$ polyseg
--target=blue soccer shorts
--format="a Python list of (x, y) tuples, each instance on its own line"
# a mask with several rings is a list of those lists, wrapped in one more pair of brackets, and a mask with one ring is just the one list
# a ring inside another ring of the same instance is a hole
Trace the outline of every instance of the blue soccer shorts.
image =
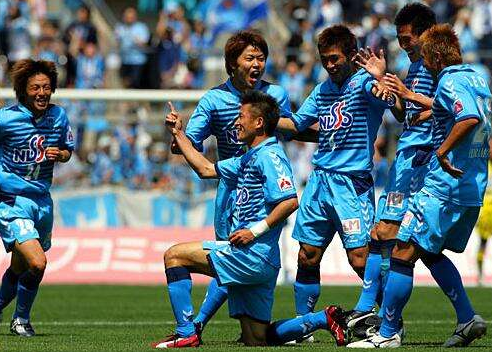
[(373, 224), (374, 216), (374, 190), (372, 178), (369, 174), (359, 177), (351, 175), (330, 172), (320, 169), (314, 169), (303, 192), (292, 237), (300, 242), (322, 248), (327, 248), (337, 230), (346, 249), (362, 247), (366, 245), (370, 237), (370, 230)]
[(224, 180), (220, 179), (218, 184), (215, 202), (214, 224), (216, 239), (218, 241), (225, 241), (229, 238), (232, 220), (232, 214), (234, 207), (235, 201), (236, 189), (228, 186)]
[(376, 218), (376, 222), (383, 220), (389, 220), (401, 222), (407, 209), (413, 195), (422, 188), (425, 176), (428, 172), (428, 166), (432, 151), (428, 148), (407, 148), (397, 153), (388, 174), (388, 180), (383, 191), (380, 195), (378, 202)]
[(271, 265), (263, 259), (245, 247), (236, 247), (227, 242), (203, 241), (203, 249), (210, 250), (208, 257), (209, 263), (216, 274), (219, 285), (227, 286), (228, 294), (229, 315), (234, 318), (238, 318), (246, 316), (258, 321), (266, 323), (271, 322), (271, 313), (273, 305), (275, 287), (279, 269)]
[(16, 242), (21, 243), (33, 239), (38, 239), (44, 251), (47, 251), (51, 246), (51, 238), (53, 223), (53, 202), (49, 195), (25, 197), (17, 195), (18, 196), (1, 193), (0, 196), (0, 232), (4, 246), (7, 252), (11, 252)]
[(414, 195), (413, 201), (406, 212), (400, 227), (397, 239), (406, 242), (411, 241), (416, 243), (426, 251), (437, 254), (446, 249), (459, 253), (464, 251), (471, 234), (478, 218), (480, 207), (476, 206), (464, 206), (453, 204), (446, 200), (441, 200), (428, 193), (424, 189)]

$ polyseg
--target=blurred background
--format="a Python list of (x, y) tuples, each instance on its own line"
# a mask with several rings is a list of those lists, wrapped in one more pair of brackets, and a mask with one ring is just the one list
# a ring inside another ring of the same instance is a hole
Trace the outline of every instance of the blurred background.
[[(315, 36), (326, 27), (343, 21), (357, 34), (360, 45), (385, 50), (390, 71), (404, 77), (410, 62), (398, 45), (393, 20), (397, 10), (410, 1), (394, 0), (202, 0), (0, 0), (0, 85), (5, 105), (12, 103), (8, 70), (15, 61), (30, 57), (54, 61), (58, 64), (60, 88), (90, 89), (88, 98), (78, 99), (77, 92), (55, 98), (67, 110), (76, 140), (76, 149), (70, 163), (58, 165), (55, 171), (53, 189), (60, 239), (52, 252), (61, 253), (50, 271), (59, 273), (86, 270), (101, 273), (114, 269), (127, 279), (126, 272), (163, 274), (158, 260), (144, 267), (137, 265), (151, 250), (159, 254), (176, 240), (211, 237), (216, 181), (200, 181), (180, 156), (172, 155), (169, 150), (170, 139), (162, 124), (166, 112), (165, 101), (171, 99), (186, 121), (203, 91), (221, 83), (227, 78), (224, 67), (223, 47), (227, 38), (235, 31), (252, 27), (260, 30), (269, 42), (270, 54), (264, 79), (282, 85), (289, 93), (294, 112), (314, 86), (328, 77), (318, 61)], [(439, 22), (451, 22), (460, 38), (464, 60), (472, 64), (490, 80), (492, 65), (492, 0), (428, 0), (423, 2), (434, 8)], [(388, 112), (380, 129), (376, 145), (374, 176), (377, 187), (383, 187), (402, 126)], [(285, 145), (293, 164), (297, 184), (302, 189), (311, 171), (311, 156), (317, 145), (289, 142)], [(468, 263), (464, 279), (471, 284), (480, 282), (480, 271), (475, 259), (480, 241), (477, 236), (472, 242), (473, 251), (463, 260)], [(330, 280), (356, 282), (346, 265), (343, 252), (333, 254), (342, 264), (331, 273)], [(490, 251), (484, 263), (487, 273), (481, 281), (492, 283), (492, 265)], [(79, 252), (94, 256), (86, 265), (71, 266)], [(143, 89), (163, 90), (136, 101), (133, 91)], [(215, 140), (209, 139), (204, 150), (209, 159), (216, 159)], [(103, 89), (121, 89), (107, 99), (102, 96)], [(116, 255), (134, 264), (112, 261)], [(289, 280), (292, 274), (286, 263), (285, 279)], [(74, 280), (60, 274), (59, 282)], [(154, 241), (144, 236), (159, 234)]]

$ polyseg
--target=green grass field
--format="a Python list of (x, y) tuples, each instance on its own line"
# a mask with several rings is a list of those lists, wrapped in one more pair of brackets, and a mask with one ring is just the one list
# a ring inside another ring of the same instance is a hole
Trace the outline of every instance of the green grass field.
[[(8, 325), (12, 311), (12, 306), (5, 309), (3, 322), (0, 326), (0, 351), (33, 351), (37, 352), (48, 351), (151, 351), (150, 343), (173, 331), (174, 322), (165, 287), (145, 286), (42, 286), (32, 316), (33, 325), (37, 333), (36, 337), (28, 339), (10, 335)], [(454, 314), (451, 306), (446, 297), (436, 288), (416, 288), (404, 313), (407, 334), (404, 349), (428, 351), (438, 350), (440, 345), (454, 329)], [(228, 318), (227, 308), (223, 307), (208, 326), (203, 335), (204, 345), (200, 348), (212, 351), (227, 351), (247, 348), (234, 342), (239, 335), (239, 326), (237, 321)], [(352, 308), (358, 296), (359, 287), (324, 287), (317, 307), (337, 303), (346, 308)], [(313, 344), (288, 347), (256, 348), (256, 350), (289, 351), (328, 351), (338, 349), (327, 331), (318, 331), (315, 336), (317, 341)], [(293, 291), (292, 286), (281, 286), (277, 288), (273, 315), (275, 319), (288, 318), (294, 314)], [(468, 291), (476, 309), (492, 327), (492, 288), (470, 288)], [(473, 351), (490, 351), (492, 347), (492, 332), (486, 337), (477, 341), (466, 350)], [(196, 308), (204, 295), (205, 287), (199, 286), (192, 291)]]

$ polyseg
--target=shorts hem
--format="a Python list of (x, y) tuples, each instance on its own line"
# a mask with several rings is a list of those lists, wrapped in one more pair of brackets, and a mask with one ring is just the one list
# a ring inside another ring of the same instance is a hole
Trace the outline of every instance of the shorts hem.
[(223, 286), (223, 285), (220, 279), (214, 264), (213, 261), (212, 257), (211, 259), (211, 255), (210, 253), (206, 255), (207, 260), (213, 274), (213, 279), (214, 277), (217, 281), (219, 286)]

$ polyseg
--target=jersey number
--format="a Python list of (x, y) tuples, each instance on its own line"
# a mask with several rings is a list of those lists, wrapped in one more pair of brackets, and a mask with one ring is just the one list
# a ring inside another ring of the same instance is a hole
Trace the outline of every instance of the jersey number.
[(41, 164), (29, 164), (27, 174), (25, 178), (27, 180), (37, 180), (39, 175), (40, 171)]

